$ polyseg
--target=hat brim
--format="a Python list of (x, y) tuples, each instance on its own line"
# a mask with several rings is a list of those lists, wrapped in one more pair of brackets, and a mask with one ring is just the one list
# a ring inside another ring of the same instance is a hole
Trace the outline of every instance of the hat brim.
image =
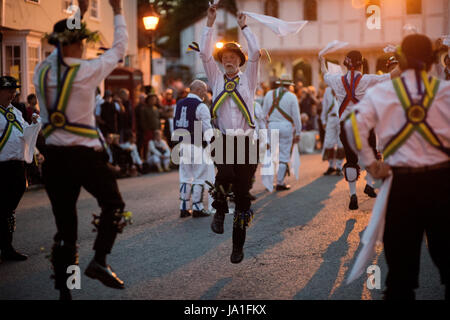
[(235, 53), (239, 56), (241, 61), (239, 67), (240, 65), (240, 67), (244, 65), (247, 59), (245, 55), (242, 51), (241, 49), (235, 48), (223, 48), (217, 51), (217, 60), (220, 62), (222, 62), (222, 58), (223, 54), (227, 51), (230, 51)]
[(274, 84), (285, 85), (294, 85), (294, 82), (289, 80), (278, 80), (274, 82), (276, 83)]

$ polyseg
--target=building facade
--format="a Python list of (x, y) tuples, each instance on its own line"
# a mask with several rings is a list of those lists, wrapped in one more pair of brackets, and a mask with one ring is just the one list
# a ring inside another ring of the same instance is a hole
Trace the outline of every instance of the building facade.
[[(21, 91), (21, 101), (25, 100), (27, 95), (34, 92), (32, 82), (35, 66), (52, 52), (54, 47), (48, 44), (44, 38), (44, 34), (52, 31), (54, 23), (62, 19), (69, 17), (73, 14), (70, 9), (78, 1), (70, 0), (0, 0), (0, 30), (1, 34), (0, 51), (0, 67), (2, 75), (10, 75), (19, 79), (22, 86)], [(113, 42), (113, 13), (108, 0), (90, 0), (90, 6), (84, 19), (89, 29), (99, 31), (100, 42), (86, 49), (85, 58), (95, 58), (103, 52), (100, 48), (110, 48)], [(123, 4), (123, 11), (127, 24), (129, 36), (128, 50), (123, 62), (124, 66), (135, 68), (139, 67), (139, 58), (137, 44), (137, 0), (125, 0)]]
[[(298, 34), (285, 37), (278, 37), (266, 27), (249, 18), (247, 23), (257, 35), (261, 47), (267, 49), (271, 56), (273, 62), (269, 64), (267, 59), (263, 59), (261, 66), (261, 82), (268, 82), (284, 73), (292, 74), (296, 79), (317, 87), (320, 82), (318, 52), (327, 45), (330, 41), (337, 40), (349, 42), (348, 46), (326, 57), (342, 64), (345, 53), (353, 49), (358, 49), (368, 61), (370, 74), (377, 72), (377, 63), (384, 53), (383, 48), (388, 44), (398, 45), (404, 36), (413, 28), (435, 40), (450, 32), (450, 0), (313, 0), (236, 0), (239, 10), (271, 15), (286, 21), (309, 20), (308, 24)], [(239, 40), (245, 46), (245, 41)]]

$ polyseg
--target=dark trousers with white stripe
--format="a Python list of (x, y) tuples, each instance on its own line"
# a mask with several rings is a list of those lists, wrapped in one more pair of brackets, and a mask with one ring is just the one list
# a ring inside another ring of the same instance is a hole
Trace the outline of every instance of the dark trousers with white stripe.
[(0, 162), (0, 173), (1, 177), (0, 186), (0, 250), (5, 250), (12, 249), (12, 245), (13, 233), (15, 229), (15, 211), (26, 189), (26, 183), (25, 166), (23, 161), (10, 160), (12, 161), (6, 161)]

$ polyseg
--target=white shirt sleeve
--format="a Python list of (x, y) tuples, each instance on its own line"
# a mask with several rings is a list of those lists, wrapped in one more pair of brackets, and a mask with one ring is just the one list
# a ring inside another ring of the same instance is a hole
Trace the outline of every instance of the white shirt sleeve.
[(290, 101), (291, 111), (292, 117), (294, 121), (294, 124), (296, 132), (295, 135), (297, 135), (297, 136), (301, 134), (302, 127), (300, 115), (299, 104), (297, 98), (294, 94), (290, 94)]
[(259, 67), (260, 57), (260, 48), (256, 37), (248, 25), (243, 31), (243, 34), (246, 39), (248, 46), (248, 59), (245, 71), (245, 73), (248, 78), (250, 90), (251, 92), (255, 91), (258, 84)]
[(201, 121), (202, 121), (202, 128), (204, 135), (204, 137), (206, 141), (210, 141), (212, 137), (212, 136), (209, 129), (212, 129), (210, 112), (207, 106), (203, 103), (200, 103), (196, 110), (196, 118)]
[(114, 15), (114, 41), (111, 49), (107, 50), (104, 54), (95, 59), (89, 60), (84, 62), (88, 67), (84, 68), (79, 74), (77, 78), (81, 80), (86, 79), (86, 82), (90, 84), (95, 83), (99, 83), (111, 73), (125, 54), (128, 46), (128, 34), (125, 19), (123, 15)]
[(209, 86), (212, 88), (217, 78), (221, 73), (219, 68), (213, 57), (214, 44), (213, 41), (213, 29), (205, 26), (202, 33), (200, 45), (200, 55), (204, 68), (206, 74), (209, 81), (210, 81)]

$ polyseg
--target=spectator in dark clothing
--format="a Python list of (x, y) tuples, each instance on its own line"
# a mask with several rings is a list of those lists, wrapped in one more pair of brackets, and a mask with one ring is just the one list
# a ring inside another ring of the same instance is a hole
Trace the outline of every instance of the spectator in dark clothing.
[(158, 97), (154, 94), (149, 94), (146, 99), (145, 107), (142, 108), (140, 114), (140, 126), (143, 131), (143, 144), (144, 142), (143, 151), (143, 160), (147, 160), (148, 146), (149, 141), (153, 139), (153, 132), (160, 129), (160, 115), (158, 107)]
[(142, 160), (144, 157), (143, 151), (144, 141), (144, 135), (143, 130), (141, 126), (141, 114), (142, 110), (145, 106), (145, 102), (146, 96), (144, 93), (141, 93), (139, 97), (139, 102), (134, 111), (135, 115), (135, 122), (136, 142), (139, 154)]
[(38, 106), (37, 105), (37, 98), (35, 94), (30, 94), (29, 96), (28, 94), (27, 101), (28, 105), (26, 109), (27, 118), (26, 116), (25, 120), (30, 124), (32, 123), (32, 117), (33, 113), (40, 114), (40, 111)]
[(124, 142), (125, 133), (133, 130), (133, 108), (130, 99), (129, 100), (130, 95), (127, 89), (122, 88), (119, 91), (118, 95), (120, 99), (121, 104), (123, 108), (120, 113), (119, 122), (119, 126), (120, 142)]
[(119, 134), (119, 121), (120, 107), (113, 99), (111, 91), (107, 90), (105, 91), (104, 100), (105, 102), (101, 106), (101, 110), (100, 115), (97, 119), (100, 128), (104, 136), (106, 136), (109, 134)]
[(20, 97), (20, 93), (18, 92), (11, 103), (16, 109), (20, 110), (25, 121), (29, 122), (32, 120), (27, 119), (27, 115), (26, 106), (25, 104), (19, 101)]
[(161, 102), (161, 119), (164, 119), (164, 129), (163, 131), (164, 137), (170, 148), (174, 147), (173, 146), (173, 142), (171, 140), (173, 129), (173, 121), (174, 113), (176, 105), (176, 101), (173, 97), (173, 89), (167, 89), (164, 94), (163, 98)]

